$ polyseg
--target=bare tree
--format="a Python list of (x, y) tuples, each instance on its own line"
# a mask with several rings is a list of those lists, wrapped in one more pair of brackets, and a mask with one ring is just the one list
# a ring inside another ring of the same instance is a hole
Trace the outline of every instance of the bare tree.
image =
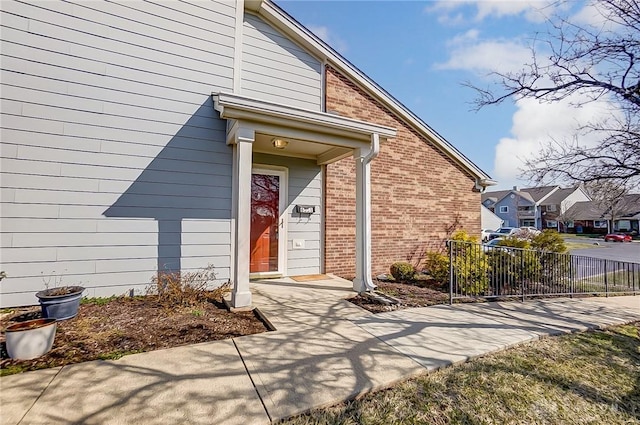
[(614, 222), (624, 215), (630, 207), (629, 202), (629, 192), (628, 188), (625, 184), (621, 184), (613, 180), (606, 180), (602, 181), (595, 181), (585, 186), (587, 191), (592, 199), (598, 210), (602, 211), (603, 217), (607, 219), (607, 232), (613, 231)]
[(594, 0), (592, 5), (602, 17), (600, 26), (573, 23), (559, 14), (552, 16), (548, 33), (537, 36), (531, 45), (532, 59), (519, 72), (493, 73), (497, 85), (484, 89), (468, 84), (480, 93), (475, 104), (479, 108), (500, 103), (507, 99), (536, 99), (542, 102), (555, 102), (566, 99), (576, 106), (604, 99), (616, 106), (607, 119), (586, 124), (579, 132), (598, 136), (599, 142), (593, 147), (581, 142), (579, 135), (568, 141), (553, 141), (532, 160), (528, 161), (524, 176), (538, 183), (547, 180), (591, 181), (614, 180), (621, 181), (640, 180), (640, 6), (637, 0)]
[(561, 206), (561, 210), (555, 219), (558, 223), (562, 224), (562, 229), (563, 233), (567, 233), (567, 230), (570, 223), (575, 222), (578, 218), (578, 213), (576, 210), (572, 210), (570, 206), (563, 208)]

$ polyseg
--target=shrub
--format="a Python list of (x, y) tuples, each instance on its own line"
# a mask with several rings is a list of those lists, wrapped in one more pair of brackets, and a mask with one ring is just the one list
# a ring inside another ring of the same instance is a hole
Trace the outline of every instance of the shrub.
[(166, 308), (170, 309), (180, 307), (193, 307), (205, 302), (215, 300), (220, 301), (224, 295), (231, 291), (230, 284), (226, 283), (220, 286), (214, 288), (215, 273), (213, 265), (209, 265), (205, 268), (191, 272), (160, 272), (155, 276), (152, 277), (152, 283), (147, 289), (147, 295), (157, 296), (159, 304)]
[(396, 281), (409, 281), (413, 280), (416, 271), (414, 267), (410, 264), (406, 262), (397, 262), (392, 264), (390, 268), (390, 272)]
[(506, 251), (502, 250), (493, 250), (487, 254), (489, 261), (489, 276), (497, 295), (511, 295), (520, 293), (523, 282), (536, 280), (539, 276), (540, 270), (540, 265), (538, 253), (527, 249)]
[(571, 271), (571, 261), (569, 255), (563, 255), (567, 250), (564, 240), (557, 231), (551, 229), (547, 229), (536, 236), (532, 243), (532, 247), (537, 250), (542, 252), (539, 253), (539, 260), (541, 268), (541, 274), (540, 279), (546, 283), (561, 283), (570, 277)]
[(425, 271), (431, 276), (431, 278), (442, 283), (449, 281), (449, 258), (445, 255), (439, 252), (430, 251), (426, 253), (425, 267)]
[(543, 251), (553, 252), (560, 253), (564, 253), (568, 250), (564, 241), (564, 240), (558, 232), (552, 229), (546, 229), (534, 237), (531, 244), (532, 248)]
[(514, 248), (527, 249), (531, 249), (531, 244), (530, 240), (517, 237), (513, 235), (505, 238), (498, 243), (498, 246), (502, 246)]
[(465, 231), (459, 230), (453, 234), (452, 240), (460, 243), (454, 244), (455, 250), (452, 269), (456, 286), (463, 294), (470, 295), (479, 295), (487, 291), (489, 284), (489, 276), (488, 278), (489, 265), (486, 254), (477, 245), (478, 241), (477, 237), (468, 235)]
[(461, 242), (465, 242), (477, 244), (479, 242), (477, 237), (475, 236), (469, 235), (466, 231), (462, 230), (458, 230), (453, 234), (451, 239), (457, 241)]
[(566, 246), (563, 239), (555, 230), (548, 229), (528, 239), (518, 234), (504, 239), (498, 245), (514, 248), (520, 248), (519, 250), (505, 251), (496, 250), (488, 253), (490, 261), (490, 278), (499, 294), (512, 294), (521, 292), (521, 285), (544, 283), (551, 283), (558, 284), (570, 276), (570, 260), (568, 256), (557, 255), (566, 252)]

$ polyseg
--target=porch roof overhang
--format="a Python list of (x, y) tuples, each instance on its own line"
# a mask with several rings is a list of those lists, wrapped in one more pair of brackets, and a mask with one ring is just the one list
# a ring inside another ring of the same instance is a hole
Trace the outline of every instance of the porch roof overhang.
[[(263, 143), (256, 143), (255, 151), (261, 151), (260, 146), (266, 147), (271, 137), (285, 138), (295, 146), (291, 150), (285, 151), (272, 150), (267, 152), (272, 154), (312, 158), (320, 165), (330, 163), (351, 155), (355, 149), (370, 149), (372, 136), (377, 135), (381, 143), (396, 136), (396, 130), (392, 128), (319, 111), (308, 110), (270, 102), (230, 93), (212, 93), (215, 109), (222, 119), (228, 119), (227, 144), (233, 144), (241, 128), (247, 128), (258, 134), (263, 135)], [(260, 142), (258, 136), (255, 141)]]

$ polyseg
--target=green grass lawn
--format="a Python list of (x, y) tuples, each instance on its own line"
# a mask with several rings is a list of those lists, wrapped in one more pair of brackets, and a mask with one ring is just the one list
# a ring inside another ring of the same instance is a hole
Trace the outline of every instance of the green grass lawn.
[(640, 341), (638, 332), (639, 324), (618, 326), (606, 330), (551, 337), (421, 376), (399, 384), (391, 388), (366, 395), (360, 399), (287, 420), (286, 424), (541, 424), (640, 424)]
[(598, 245), (596, 245), (592, 242), (588, 243), (570, 242), (565, 242), (566, 248), (567, 246), (567, 251), (572, 251), (578, 249), (603, 248), (602, 244)]

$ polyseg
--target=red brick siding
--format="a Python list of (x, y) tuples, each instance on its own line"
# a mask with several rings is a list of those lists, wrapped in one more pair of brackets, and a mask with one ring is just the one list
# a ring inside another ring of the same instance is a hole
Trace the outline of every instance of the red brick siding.
[[(386, 273), (393, 262), (406, 260), (426, 246), (442, 240), (458, 217), (458, 226), (474, 234), (480, 234), (480, 194), (473, 191), (475, 179), (436, 148), (430, 141), (416, 133), (412, 128), (398, 119), (395, 115), (334, 69), (327, 65), (326, 72), (326, 109), (344, 116), (397, 128), (398, 136), (382, 144), (380, 154), (372, 163), (372, 238), (373, 274)], [(355, 169), (353, 156), (326, 166), (325, 187), (326, 194), (325, 207), (325, 271), (351, 279), (355, 273)]]

